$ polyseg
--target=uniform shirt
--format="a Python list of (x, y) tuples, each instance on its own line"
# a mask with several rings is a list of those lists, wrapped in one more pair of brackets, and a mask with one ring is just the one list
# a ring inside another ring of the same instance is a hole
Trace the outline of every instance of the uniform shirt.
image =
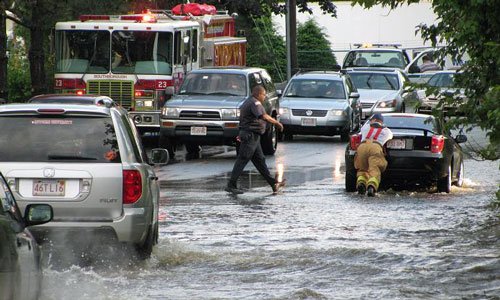
[(240, 108), (240, 121), (239, 126), (240, 130), (251, 131), (257, 133), (261, 135), (265, 133), (266, 127), (266, 121), (261, 118), (266, 112), (261, 102), (252, 96), (244, 102)]
[(368, 122), (366, 122), (361, 129), (361, 131), (362, 137), (361, 142), (363, 142), (367, 139), (369, 139), (375, 142), (376, 142), (382, 146), (389, 140), (393, 138), (393, 134), (389, 128), (376, 122), (372, 124)]

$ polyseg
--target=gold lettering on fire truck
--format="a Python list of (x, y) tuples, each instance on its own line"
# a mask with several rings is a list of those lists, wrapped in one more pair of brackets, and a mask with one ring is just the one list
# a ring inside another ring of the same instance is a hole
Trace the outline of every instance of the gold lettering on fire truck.
[(94, 74), (93, 77), (95, 79), (127, 79), (127, 75), (123, 75), (107, 74)]

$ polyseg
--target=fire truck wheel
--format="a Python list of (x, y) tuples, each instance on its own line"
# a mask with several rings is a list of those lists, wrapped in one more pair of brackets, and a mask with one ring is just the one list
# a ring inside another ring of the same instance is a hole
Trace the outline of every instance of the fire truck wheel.
[(263, 136), (262, 137), (261, 143), (263, 151), (265, 155), (274, 155), (275, 152), (277, 148), (278, 138), (278, 131), (275, 126), (270, 126)]
[(171, 162), (172, 161), (175, 156), (174, 148), (172, 143), (169, 139), (169, 138), (163, 135), (160, 135), (159, 142), (159, 148), (163, 148), (167, 150), (169, 154)]

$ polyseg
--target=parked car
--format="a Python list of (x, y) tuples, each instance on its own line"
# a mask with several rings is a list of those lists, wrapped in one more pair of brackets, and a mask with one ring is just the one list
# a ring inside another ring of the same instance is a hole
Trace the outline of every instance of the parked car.
[(111, 98), (107, 96), (103, 96), (87, 94), (82, 95), (70, 94), (43, 94), (32, 97), (28, 101), (28, 103), (47, 103), (72, 104), (87, 104), (100, 105), (110, 107), (118, 106)]
[(39, 245), (30, 231), (29, 227), (35, 225), (43, 224), (51, 221), (54, 214), (50, 205), (38, 203), (26, 206), (23, 218), (20, 210), (5, 178), (0, 173), (0, 300), (37, 300), (40, 292), (42, 276), (41, 265), (41, 250)]
[(355, 44), (356, 48), (349, 51), (344, 58), (342, 69), (353, 68), (379, 67), (396, 68), (404, 70), (410, 61), (406, 50), (399, 48), (399, 45), (391, 44)]
[(342, 141), (349, 141), (349, 135), (360, 128), (361, 107), (358, 99), (359, 95), (349, 76), (343, 73), (326, 71), (314, 71), (312, 72), (300, 73), (291, 78), (282, 95), (280, 102), (280, 119), (284, 127), (284, 137), (288, 140), (292, 140), (294, 134), (325, 135), (331, 136), (336, 135), (340, 135)]
[(457, 71), (449, 71), (440, 71), (434, 74), (428, 81), (426, 85), (430, 87), (433, 87), (438, 89), (437, 93), (426, 95), (424, 90), (420, 91), (420, 105), (417, 109), (419, 113), (427, 114), (431, 114), (434, 108), (438, 107), (440, 101), (446, 98), (454, 98), (454, 103), (452, 104), (445, 101), (439, 108), (443, 110), (443, 114), (447, 116), (460, 114), (457, 110), (461, 103), (465, 103), (467, 100), (464, 89), (459, 87), (455, 83), (455, 76), (458, 74)]
[(417, 92), (408, 90), (404, 85), (410, 81), (407, 77), (401, 70), (397, 69), (365, 68), (347, 69), (352, 80), (360, 95), (360, 100), (362, 107), (362, 112), (361, 119), (365, 120), (373, 114), (377, 113), (404, 112), (418, 101), (418, 96)]
[[(439, 192), (450, 193), (451, 185), (462, 186), (464, 179), (464, 167), (463, 154), (459, 144), (467, 140), (465, 135), (459, 134), (453, 138), (443, 127), (437, 119), (430, 115), (402, 113), (383, 114), (384, 122), (393, 133), (394, 137), (385, 144), (388, 164), (387, 168), (382, 175), (381, 188), (393, 186), (419, 185), (423, 186), (436, 185)], [(346, 170), (345, 181), (346, 192), (354, 192), (356, 188), (356, 170), (354, 166), (354, 156), (361, 141), (361, 135), (352, 135), (350, 143), (346, 146), (345, 157)]]
[[(409, 78), (412, 82), (421, 84), (425, 83), (437, 72), (443, 70), (447, 70), (451, 71), (460, 69), (464, 65), (470, 60), (469, 54), (464, 54), (460, 60), (456, 60), (452, 59), (449, 55), (443, 59), (439, 59), (437, 53), (440, 49), (434, 48), (430, 49), (427, 49), (421, 52), (411, 60), (411, 62), (406, 66), (405, 71)], [(437, 70), (422, 72), (421, 68), (424, 62), (424, 57), (430, 57), (439, 66), (439, 70)]]
[[(178, 145), (185, 144), (188, 153), (198, 153), (201, 145), (223, 145), (236, 146), (236, 140), (239, 130), (239, 109), (243, 102), (251, 96), (251, 90), (257, 85), (263, 85), (267, 94), (263, 104), (267, 113), (274, 118), (278, 117), (279, 102), (273, 82), (266, 70), (260, 68), (244, 67), (232, 67), (216, 68), (212, 67), (194, 70), (189, 73), (184, 80), (177, 94), (167, 101), (162, 111), (161, 120), (160, 147), (168, 150), (172, 158)], [(267, 129), (261, 141), (264, 154), (271, 155), (275, 153), (278, 141), (276, 127), (268, 124)]]
[[(51, 104), (27, 104), (5, 105), (0, 107), (0, 125), (3, 129), (0, 137), (0, 148), (2, 152), (0, 159), (0, 167), (22, 209), (33, 203), (45, 202), (53, 206), (55, 217), (51, 223), (33, 227), (33, 234), (43, 240), (66, 234), (76, 236), (90, 243), (103, 236), (108, 240), (129, 243), (135, 245), (140, 258), (147, 258), (158, 238), (158, 217), (159, 185), (154, 170), (149, 164), (133, 122), (123, 108), (91, 105)], [(158, 157), (162, 150), (153, 150), (153, 156)]]

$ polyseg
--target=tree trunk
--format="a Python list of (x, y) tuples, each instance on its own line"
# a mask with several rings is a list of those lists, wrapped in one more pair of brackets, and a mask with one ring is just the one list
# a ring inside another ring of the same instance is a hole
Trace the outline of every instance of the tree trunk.
[(43, 49), (44, 35), (43, 27), (44, 23), (44, 16), (39, 13), (42, 9), (42, 0), (38, 0), (32, 8), (32, 17), (30, 31), (31, 35), (30, 40), (30, 45), (28, 57), (29, 58), (30, 66), (32, 91), (32, 96), (44, 93), (46, 90), (46, 82), (44, 66), (45, 61), (45, 57)]
[(7, 78), (8, 80), (7, 73), (8, 62), (7, 51), (7, 41), (6, 26), (5, 9), (1, 0), (0, 2), (0, 98), (7, 100), (8, 98), (8, 83)]

